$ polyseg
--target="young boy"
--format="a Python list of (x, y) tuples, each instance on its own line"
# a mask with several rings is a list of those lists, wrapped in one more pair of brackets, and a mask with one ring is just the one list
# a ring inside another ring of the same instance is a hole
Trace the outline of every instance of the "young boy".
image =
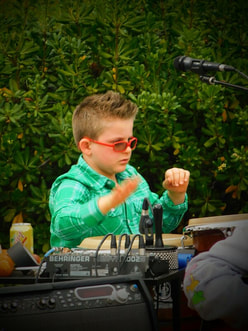
[(68, 172), (58, 177), (52, 185), (49, 204), (51, 215), (51, 246), (74, 248), (78, 246), (85, 237), (103, 236), (109, 233), (118, 234), (134, 234), (139, 233), (139, 225), (144, 197), (148, 198), (152, 205), (159, 203), (163, 208), (163, 232), (170, 232), (177, 227), (187, 209), (187, 196), (186, 192), (190, 176), (189, 171), (175, 168), (166, 171), (163, 186), (166, 190), (160, 199), (157, 194), (150, 191), (148, 184), (142, 176), (129, 163), (132, 151), (136, 146), (137, 140), (133, 135), (133, 124), (138, 110), (137, 106), (116, 92), (108, 91), (107, 93), (89, 96), (75, 109), (72, 120), (74, 139), (81, 153), (77, 164), (72, 166)]

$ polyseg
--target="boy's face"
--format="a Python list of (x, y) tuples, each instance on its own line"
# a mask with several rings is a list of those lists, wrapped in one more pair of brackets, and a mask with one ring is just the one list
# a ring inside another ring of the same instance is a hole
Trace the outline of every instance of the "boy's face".
[[(86, 162), (97, 172), (115, 181), (115, 174), (124, 171), (131, 157), (132, 150), (129, 146), (125, 151), (121, 152), (115, 152), (112, 147), (96, 144), (98, 143), (90, 142), (89, 141), (91, 153), (85, 158)], [(96, 140), (103, 143), (112, 144), (118, 141), (124, 141), (128, 142), (133, 135), (133, 119), (113, 119), (109, 120), (104, 120), (104, 129), (103, 131)]]

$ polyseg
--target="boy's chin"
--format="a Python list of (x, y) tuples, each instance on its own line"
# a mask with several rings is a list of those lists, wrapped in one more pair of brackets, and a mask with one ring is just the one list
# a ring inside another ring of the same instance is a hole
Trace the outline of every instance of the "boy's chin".
[(126, 170), (127, 164), (123, 165), (125, 164), (122, 165), (118, 167), (117, 166), (116, 173), (118, 173), (122, 172)]

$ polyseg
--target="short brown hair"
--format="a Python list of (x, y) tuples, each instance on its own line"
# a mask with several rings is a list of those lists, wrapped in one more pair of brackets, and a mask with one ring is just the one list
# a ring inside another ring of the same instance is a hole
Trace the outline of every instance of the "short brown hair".
[(123, 96), (116, 92), (109, 91), (104, 94), (97, 94), (86, 97), (75, 109), (72, 118), (72, 126), (74, 138), (77, 147), (79, 142), (85, 136), (96, 140), (101, 133), (104, 128), (102, 120), (112, 118), (117, 118), (124, 119), (135, 118), (138, 111), (138, 106), (129, 100), (128, 100)]

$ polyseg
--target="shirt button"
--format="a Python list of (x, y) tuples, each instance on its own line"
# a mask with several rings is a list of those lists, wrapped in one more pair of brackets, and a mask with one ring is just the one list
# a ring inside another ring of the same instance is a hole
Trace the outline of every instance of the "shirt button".
[(113, 182), (109, 180), (106, 182), (106, 183), (108, 187), (112, 188), (113, 186)]

